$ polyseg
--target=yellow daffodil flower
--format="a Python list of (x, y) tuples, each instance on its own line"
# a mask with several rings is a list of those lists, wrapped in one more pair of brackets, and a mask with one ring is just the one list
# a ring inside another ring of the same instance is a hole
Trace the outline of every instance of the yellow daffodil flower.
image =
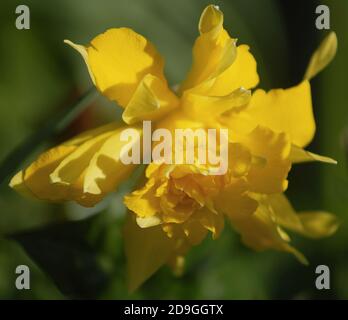
[(169, 87), (163, 73), (164, 62), (154, 46), (142, 36), (128, 28), (111, 29), (93, 39), (89, 45), (84, 46), (65, 41), (82, 55), (93, 82), (100, 92), (124, 109), (122, 117), (126, 125), (112, 124), (86, 132), (44, 153), (28, 167), (13, 177), (10, 186), (20, 192), (43, 200), (54, 201), (73, 200), (84, 206), (93, 206), (129, 176), (136, 165), (125, 165), (119, 160), (123, 143), (119, 140), (123, 129), (131, 126), (141, 134), (141, 121), (153, 120), (156, 128), (165, 128), (172, 131), (178, 128), (227, 128), (229, 133), (228, 169), (225, 175), (206, 175), (208, 165), (151, 163), (147, 166), (145, 184), (125, 197), (125, 204), (130, 211), (124, 231), (130, 289), (134, 290), (164, 264), (170, 264), (179, 274), (183, 266), (184, 255), (192, 246), (200, 243), (209, 232), (215, 240), (223, 230), (226, 217), (241, 236), (244, 243), (255, 250), (273, 249), (293, 253), (302, 263), (307, 263), (305, 257), (291, 245), (286, 229), (314, 238), (326, 237), (334, 233), (338, 226), (337, 218), (327, 212), (310, 212), (296, 213), (284, 194), (288, 184), (287, 177), (293, 163), (312, 161), (335, 163), (332, 159), (304, 150), (315, 134), (315, 123), (312, 110), (310, 80), (333, 59), (338, 44), (335, 33), (330, 33), (312, 57), (303, 80), (297, 85), (288, 89), (277, 89), (266, 92), (260, 89), (252, 91), (259, 83), (256, 62), (247, 45), (238, 45), (223, 27), (223, 15), (217, 6), (210, 5), (204, 9), (199, 22), (199, 35), (194, 44), (192, 68), (176, 93)]

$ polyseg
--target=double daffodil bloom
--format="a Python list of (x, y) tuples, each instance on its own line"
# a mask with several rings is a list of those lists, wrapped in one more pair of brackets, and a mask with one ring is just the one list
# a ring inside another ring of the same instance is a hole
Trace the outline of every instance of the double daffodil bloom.
[(101, 93), (124, 109), (122, 117), (126, 125), (112, 124), (86, 132), (44, 153), (27, 168), (19, 172), (9, 184), (16, 190), (43, 200), (56, 201), (73, 200), (84, 206), (93, 206), (129, 176), (136, 166), (122, 164), (120, 152), (124, 143), (119, 140), (123, 128), (132, 127), (141, 134), (141, 121), (152, 120), (155, 128), (165, 128), (173, 132), (178, 128), (228, 128), (229, 150), (228, 169), (225, 175), (207, 175), (209, 165), (152, 163), (147, 166), (145, 184), (125, 197), (125, 204), (130, 211), (124, 231), (130, 289), (134, 290), (164, 264), (170, 264), (177, 273), (182, 269), (185, 254), (192, 246), (200, 243), (209, 232), (216, 239), (223, 229), (226, 218), (241, 236), (244, 243), (255, 250), (273, 249), (293, 253), (302, 263), (307, 263), (305, 257), (290, 244), (290, 239), (285, 229), (313, 238), (325, 237), (334, 233), (338, 225), (336, 218), (327, 212), (308, 212), (296, 213), (283, 193), (288, 185), (287, 177), (293, 163), (312, 161), (335, 163), (332, 159), (314, 154), (304, 149), (313, 138), (315, 131), (311, 97), (310, 80), (332, 60), (336, 52), (337, 40), (334, 33), (330, 33), (312, 57), (303, 80), (297, 86), (287, 89), (277, 89), (266, 92), (260, 89), (251, 92), (259, 83), (256, 62), (247, 45), (238, 45), (223, 27), (223, 14), (216, 6), (210, 5), (204, 9), (199, 22), (199, 35), (194, 44), (192, 68), (176, 93), (169, 87), (163, 73), (164, 61), (150, 41), (128, 28), (111, 29), (93, 39), (87, 47), (65, 41), (79, 52), (87, 65), (92, 81)]

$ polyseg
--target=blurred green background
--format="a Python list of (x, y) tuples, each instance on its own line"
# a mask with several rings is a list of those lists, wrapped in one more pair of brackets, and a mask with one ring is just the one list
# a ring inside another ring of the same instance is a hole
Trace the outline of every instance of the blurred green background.
[[(0, 197), (0, 299), (47, 299), (92, 298), (120, 299), (133, 298), (192, 299), (348, 299), (348, 174), (347, 170), (348, 144), (348, 109), (346, 96), (348, 79), (348, 1), (340, 0), (323, 1), (265, 0), (215, 0), (224, 13), (226, 29), (242, 43), (248, 43), (258, 62), (258, 69), (262, 80), (260, 86), (266, 89), (291, 86), (299, 82), (305, 71), (310, 56), (328, 32), (315, 29), (315, 7), (320, 4), (328, 4), (331, 14), (331, 29), (337, 32), (339, 46), (337, 56), (330, 66), (312, 81), (314, 109), (317, 126), (316, 138), (308, 149), (338, 159), (338, 166), (311, 163), (293, 167), (290, 174), (288, 195), (296, 209), (323, 209), (337, 214), (343, 222), (339, 230), (332, 238), (315, 241), (293, 236), (294, 243), (308, 258), (311, 264), (307, 267), (301, 265), (290, 255), (275, 252), (255, 253), (242, 245), (238, 236), (228, 225), (218, 241), (207, 240), (190, 252), (185, 274), (180, 278), (175, 278), (165, 266), (133, 295), (128, 294), (126, 286), (122, 231), (125, 210), (122, 204), (122, 194), (130, 188), (134, 180), (123, 186), (118, 194), (111, 195), (96, 208), (86, 209), (70, 203), (59, 205), (37, 202), (23, 198), (7, 187), (8, 178), (1, 182)], [(182, 80), (191, 63), (191, 48), (197, 33), (197, 23), (202, 10), (211, 1), (199, 0), (75, 0), (30, 1), (2, 0), (0, 4), (0, 162), (4, 159), (15, 147), (86, 91), (91, 85), (86, 69), (80, 57), (62, 42), (66, 38), (79, 43), (87, 43), (96, 35), (111, 27), (129, 26), (150, 39), (166, 59), (166, 74), (172, 86)], [(101, 97), (87, 109), (61, 134), (39, 145), (23, 164), (47, 147), (88, 128), (119, 118), (121, 112), (112, 104)], [(15, 267), (22, 263), (31, 268), (31, 290), (20, 290), (15, 289)], [(15, 7), (20, 4), (27, 4), (31, 11), (31, 30), (16, 30), (15, 25)], [(315, 267), (320, 264), (329, 265), (331, 272), (331, 289), (318, 291), (315, 287)]]

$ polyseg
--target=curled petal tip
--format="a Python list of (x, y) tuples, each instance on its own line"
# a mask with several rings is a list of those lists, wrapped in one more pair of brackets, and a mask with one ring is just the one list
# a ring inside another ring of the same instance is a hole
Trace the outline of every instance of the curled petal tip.
[(337, 50), (338, 43), (336, 33), (333, 31), (326, 36), (312, 56), (305, 74), (304, 79), (310, 80), (314, 77), (320, 72), (332, 61), (336, 54)]

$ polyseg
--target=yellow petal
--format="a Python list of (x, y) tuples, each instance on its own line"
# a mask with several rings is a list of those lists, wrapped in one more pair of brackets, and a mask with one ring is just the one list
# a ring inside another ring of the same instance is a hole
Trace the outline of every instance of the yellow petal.
[[(115, 186), (115, 181), (119, 181), (124, 173), (129, 170), (128, 166), (123, 172), (107, 171), (110, 167), (104, 167), (104, 158), (100, 157), (99, 149), (107, 138), (118, 132), (116, 128), (120, 125), (111, 122), (111, 124), (87, 131), (67, 141), (61, 145), (53, 148), (43, 153), (30, 165), (26, 169), (21, 171), (11, 180), (10, 184), (16, 191), (30, 195), (40, 199), (55, 202), (73, 200), (84, 206), (93, 206), (103, 198), (107, 192), (113, 191), (110, 185)], [(103, 181), (99, 169), (104, 170), (103, 173), (109, 174), (107, 183)], [(94, 185), (88, 186), (93, 181), (101, 187), (100, 192), (94, 191), (97, 187)], [(89, 180), (85, 183), (84, 179), (87, 171)], [(102, 150), (106, 154), (111, 149), (107, 148)], [(92, 159), (93, 168), (89, 168)], [(83, 187), (86, 184), (87, 188)], [(97, 160), (95, 163), (93, 159)]]
[(135, 290), (150, 277), (163, 265), (168, 262), (174, 252), (175, 242), (165, 234), (160, 226), (151, 227), (143, 229), (137, 225), (132, 216), (129, 216), (126, 222), (124, 230), (125, 244), (125, 249), (127, 261), (128, 289), (132, 292)]
[(252, 96), (249, 106), (245, 111), (250, 117), (254, 121), (259, 124), (267, 127), (276, 132), (285, 132), (289, 135), (292, 142), (299, 147), (305, 147), (312, 139), (315, 132), (315, 124), (312, 110), (311, 89), (308, 81), (304, 81), (296, 86), (285, 90), (281, 89), (276, 89), (272, 90), (267, 93), (262, 90), (257, 90)]
[(149, 179), (144, 187), (140, 189), (136, 190), (129, 194), (124, 197), (124, 203), (127, 207), (127, 208), (135, 213), (140, 217), (147, 217), (156, 215), (160, 211), (158, 198), (155, 196), (156, 192), (156, 187), (154, 179)]
[(246, 45), (239, 45), (237, 48), (237, 52), (235, 61), (223, 72), (217, 77), (214, 83), (209, 91), (208, 90), (209, 95), (214, 95), (223, 96), (240, 87), (247, 89), (253, 88), (257, 86), (259, 82), (259, 77), (257, 71), (257, 64), (255, 59), (249, 51), (249, 47)]
[(252, 157), (248, 148), (245, 147), (241, 144), (235, 143), (231, 143), (229, 146), (229, 151), (228, 149), (229, 154), (228, 159), (229, 157), (229, 169), (233, 176), (236, 177), (241, 177), (247, 174), (249, 170), (252, 163)]
[(9, 184), (9, 186), (15, 190), (22, 195), (28, 197), (32, 198), (35, 197), (35, 196), (25, 184), (23, 174), (24, 176), (24, 171), (20, 170), (15, 176), (13, 176)]
[[(70, 200), (75, 201), (82, 206), (87, 207), (92, 207), (94, 206), (104, 198), (106, 194), (104, 193), (96, 194), (85, 192), (84, 191), (84, 182), (85, 174), (86, 170), (84, 170), (82, 174), (79, 177), (73, 184), (67, 185), (66, 186), (68, 189), (68, 193), (66, 198), (62, 199), (63, 200)], [(56, 184), (54, 185), (58, 185), (60, 184)], [(66, 185), (62, 185), (60, 186), (64, 186)]]
[(332, 164), (337, 164), (337, 161), (331, 158), (324, 156), (319, 155), (305, 150), (301, 148), (294, 145), (292, 145), (290, 155), (290, 161), (293, 163), (301, 163), (306, 162), (317, 161)]
[(118, 104), (124, 107), (128, 104), (138, 85), (145, 75), (150, 73), (165, 81), (163, 74), (163, 68), (164, 64), (162, 58), (151, 43), (147, 39), (128, 28), (115, 28), (109, 30), (93, 39), (90, 45), (83, 50), (80, 45), (73, 45), (81, 54), (85, 60), (90, 71), (93, 76), (94, 81), (98, 89), (111, 100), (118, 102)]
[[(177, 108), (167, 116), (157, 122), (156, 123), (156, 128), (165, 128), (171, 132), (174, 138), (175, 134), (175, 129), (191, 129), (193, 130), (202, 128), (206, 127), (202, 119), (195, 119), (191, 117), (188, 117), (188, 114), (181, 108)], [(210, 119), (206, 119), (207, 122)], [(213, 122), (216, 123), (216, 121)], [(174, 147), (174, 142), (173, 145)]]
[(265, 127), (258, 126), (248, 135), (240, 139), (240, 142), (249, 149), (253, 157), (259, 159), (258, 161), (254, 161), (251, 166), (247, 176), (248, 181), (250, 184), (250, 191), (267, 194), (283, 192), (288, 187), (287, 176), (291, 167), (291, 163), (288, 158), (289, 158), (290, 148), (291, 144), (287, 135), (283, 133), (278, 134)]
[(197, 212), (198, 217), (197, 217), (201, 225), (212, 233), (212, 237), (214, 240), (218, 238), (224, 228), (224, 218), (223, 214), (219, 213), (217, 214), (213, 212), (212, 212), (206, 208), (203, 208)]
[(339, 222), (336, 216), (326, 212), (316, 211), (297, 213), (295, 211), (286, 197), (282, 194), (278, 194), (276, 195), (270, 195), (265, 198), (264, 203), (267, 206), (271, 208), (277, 223), (286, 228), (311, 238), (319, 238), (331, 236), (337, 229), (339, 225)]
[[(129, 176), (136, 166), (135, 164), (130, 164), (126, 165), (121, 162), (122, 149), (128, 142), (121, 141), (121, 134), (126, 127), (121, 127), (114, 131), (113, 134), (106, 139), (97, 152), (95, 152), (89, 163), (85, 173), (83, 191), (86, 193), (97, 194), (113, 192), (119, 184)], [(141, 130), (137, 128), (131, 128), (138, 131), (140, 138), (141, 134)], [(134, 141), (132, 142), (136, 143), (138, 142)]]
[(50, 174), (51, 183), (66, 185), (70, 185), (77, 181), (81, 175), (86, 169), (89, 166), (90, 162), (94, 155), (101, 147), (105, 141), (112, 133), (111, 132), (107, 132), (92, 138), (83, 143), (79, 146), (71, 153), (64, 158), (59, 164), (55, 170)]
[(324, 39), (318, 48), (314, 53), (311, 58), (305, 74), (304, 79), (310, 80), (314, 77), (320, 72), (332, 61), (336, 54), (337, 48), (337, 37), (335, 32), (330, 32), (328, 36)]
[(199, 24), (200, 35), (195, 42), (193, 49), (193, 65), (186, 79), (181, 85), (180, 92), (200, 86), (199, 92), (204, 91), (211, 86), (215, 78), (230, 66), (236, 58), (236, 51), (235, 40), (231, 39), (227, 32), (223, 28), (223, 14), (216, 6), (210, 5), (202, 12)]
[(289, 229), (298, 231), (298, 232), (303, 230), (303, 227), (298, 215), (295, 211), (290, 203), (284, 194), (276, 194), (272, 195), (265, 196), (263, 200), (264, 205), (270, 207), (274, 216), (275, 222), (284, 227)]
[(247, 105), (250, 100), (251, 96), (251, 91), (240, 88), (225, 96), (208, 96), (191, 93), (184, 94), (182, 106), (186, 112), (197, 120), (201, 119), (204, 120), (219, 116), (225, 112), (235, 109), (238, 109)]
[(238, 218), (230, 217), (233, 226), (241, 235), (243, 243), (254, 250), (261, 251), (271, 249), (282, 251), (294, 254), (295, 256), (301, 263), (308, 264), (308, 262), (304, 256), (297, 250), (290, 245), (288, 243), (289, 238), (285, 232), (277, 225), (272, 218), (272, 214), (267, 207), (263, 205), (260, 205), (254, 214)]
[(223, 26), (223, 13), (220, 11), (218, 6), (212, 5), (208, 5), (203, 11), (200, 18), (198, 27), (199, 29), (200, 34), (213, 33), (212, 37), (217, 37)]
[(35, 161), (27, 168), (24, 171), (23, 179), (26, 186), (37, 198), (44, 200), (55, 201), (59, 201), (68, 198), (68, 189), (64, 186), (53, 185), (50, 180), (49, 176), (55, 169), (64, 158), (73, 152), (76, 148), (76, 146), (66, 146), (62, 145), (51, 149), (40, 155), (36, 161)]
[(147, 228), (156, 226), (162, 223), (162, 221), (158, 216), (154, 215), (155, 216), (143, 217), (136, 217), (136, 222), (139, 227), (143, 228)]
[(64, 40), (64, 43), (68, 44), (70, 46), (77, 51), (81, 55), (85, 62), (88, 69), (89, 74), (94, 84), (96, 84), (96, 83), (95, 79), (88, 62), (88, 54), (87, 49), (85, 46), (76, 44), (72, 42), (69, 40)]
[(179, 100), (175, 95), (168, 87), (166, 82), (153, 75), (149, 74), (142, 79), (133, 96), (128, 103), (122, 116), (123, 120), (128, 124), (132, 124), (141, 120), (157, 120), (178, 106)]
[(252, 214), (257, 209), (258, 203), (253, 199), (249, 197), (246, 193), (248, 186), (245, 180), (239, 179), (233, 183), (218, 194), (215, 199), (215, 206), (218, 211), (225, 213), (228, 217), (232, 217), (235, 219), (241, 218)]
[(181, 191), (182, 191), (197, 202), (202, 206), (204, 206), (205, 202), (205, 198), (206, 196), (202, 191), (198, 183), (194, 180), (192, 176), (187, 176), (189, 177), (178, 178), (180, 179), (175, 179), (174, 182), (175, 188)]
[(303, 212), (298, 214), (300, 220), (303, 226), (303, 230), (302, 234), (308, 237), (315, 238), (319, 238), (331, 236), (333, 234), (334, 234), (339, 226), (339, 222), (336, 216), (326, 212), (317, 211), (319, 212), (312, 211), (314, 212)]

